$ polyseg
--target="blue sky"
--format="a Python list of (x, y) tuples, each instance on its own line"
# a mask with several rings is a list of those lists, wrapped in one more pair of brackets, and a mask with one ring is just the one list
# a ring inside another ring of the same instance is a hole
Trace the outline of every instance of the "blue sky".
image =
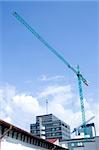
[(31, 95), (37, 96), (39, 92), (43, 91), (43, 89), (53, 85), (55, 87), (56, 85), (61, 86), (70, 85), (74, 93), (74, 95), (78, 96), (78, 86), (77, 79), (74, 73), (70, 70), (53, 54), (38, 40), (20, 23), (12, 16), (12, 12), (15, 11), (17, 12), (41, 35), (60, 53), (61, 53), (72, 66), (75, 67), (79, 64), (83, 75), (89, 82), (89, 87), (84, 87), (84, 94), (86, 98), (89, 105), (93, 103), (98, 103), (99, 97), (98, 91), (99, 89), (99, 79), (98, 77), (99, 73), (98, 69), (99, 61), (98, 62), (99, 57), (98, 48), (99, 48), (98, 41), (99, 37), (98, 24), (99, 26), (98, 17), (98, 3), (93, 1), (88, 2), (86, 1), (79, 2), (77, 1), (61, 1), (48, 2), (46, 1), (33, 1), (29, 2), (25, 1), (23, 2), (16, 1), (18, 2), (0, 2), (1, 13), (0, 18), (1, 18), (0, 25), (1, 36), (0, 37), (0, 44), (1, 70), (1, 76), (0, 80), (1, 87), (8, 85), (13, 86), (17, 89), (17, 93), (27, 93)]
[[(82, 71), (85, 76), (92, 84), (97, 83), (98, 59), (98, 23), (97, 4), (94, 2), (29, 2), (31, 3), (25, 2), (6, 2), (1, 4), (2, 6), (2, 44), (3, 50), (2, 54), (3, 80), (7, 82), (15, 83), (19, 83), (25, 80), (31, 79), (38, 76), (42, 74), (62, 74), (66, 75), (67, 70), (69, 72), (68, 68), (63, 65), (54, 55), (50, 53), (48, 49), (42, 45), (39, 41), (20, 24), (12, 17), (11, 13), (15, 10), (29, 22), (31, 26), (35, 27), (40, 34), (46, 39), (48, 40), (51, 45), (56, 48), (58, 52), (62, 53), (65, 58), (75, 67), (78, 63), (80, 66)], [(71, 76), (75, 76), (72, 73)]]

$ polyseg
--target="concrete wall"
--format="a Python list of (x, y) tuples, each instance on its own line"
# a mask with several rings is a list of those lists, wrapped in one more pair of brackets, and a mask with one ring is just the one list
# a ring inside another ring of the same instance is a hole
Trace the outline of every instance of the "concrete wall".
[(95, 142), (92, 142), (84, 143), (84, 147), (82, 149), (80, 148), (76, 148), (73, 150), (99, 150), (99, 137), (96, 137), (95, 140)]
[(86, 143), (85, 142), (84, 147), (76, 147), (72, 149), (74, 150), (99, 150), (95, 148), (95, 142), (91, 142), (93, 143)]
[(98, 135), (95, 139), (96, 143), (95, 147), (96, 145), (96, 150), (99, 150), (99, 136)]
[(75, 148), (72, 150), (85, 150), (84, 147), (77, 147), (79, 148)]
[[(76, 146), (76, 145), (73, 147), (70, 146), (70, 149), (68, 146), (69, 149), (70, 150), (99, 150), (99, 136), (95, 137), (91, 142), (83, 142), (85, 143), (81, 146), (83, 147)], [(68, 145), (69, 147), (69, 144), (67, 144), (71, 141), (65, 141), (60, 143), (62, 146), (64, 143), (66, 147)], [(75, 142), (80, 142), (77, 140), (75, 140)], [(72, 139), (71, 142), (73, 142)], [(80, 141), (81, 143), (81, 140)]]

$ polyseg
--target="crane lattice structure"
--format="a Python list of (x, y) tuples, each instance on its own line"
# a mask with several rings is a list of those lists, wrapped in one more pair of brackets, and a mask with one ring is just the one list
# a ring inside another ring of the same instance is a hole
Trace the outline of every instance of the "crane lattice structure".
[(79, 67), (78, 65), (77, 69), (73, 68), (66, 60), (63, 56), (56, 51), (44, 38), (35, 31), (35, 29), (34, 29), (20, 16), (17, 12), (13, 12), (13, 16), (28, 29), (33, 35), (43, 43), (46, 47), (60, 59), (65, 65), (75, 73), (78, 79), (79, 92), (80, 98), (81, 111), (82, 115), (82, 123), (84, 126), (84, 137), (86, 134), (86, 122), (85, 111), (84, 104), (83, 95), (82, 86), (82, 82), (86, 85), (88, 86), (87, 80), (83, 77), (81, 73), (80, 72)]

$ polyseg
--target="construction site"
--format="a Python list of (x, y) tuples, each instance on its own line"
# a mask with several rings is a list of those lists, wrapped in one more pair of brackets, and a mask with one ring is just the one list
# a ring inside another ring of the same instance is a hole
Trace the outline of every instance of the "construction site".
[[(45, 76), (43, 76), (42, 81), (48, 81), (52, 80), (52, 82), (48, 88), (46, 88), (44, 92), (41, 92), (40, 96), (35, 96), (34, 98), (30, 95), (23, 94), (18, 95), (16, 91), (12, 93), (15, 93), (10, 99), (12, 99), (6, 109), (2, 108), (6, 106), (8, 100), (9, 102), (9, 93), (13, 94), (8, 91), (7, 98), (8, 98), (5, 102), (5, 106), (2, 105), (1, 109), (0, 124), (0, 150), (12, 150), (10, 149), (19, 150), (44, 149), (57, 150), (99, 150), (99, 142), (98, 125), (95, 123), (98, 123), (97, 117), (98, 115), (98, 101), (95, 102), (89, 99), (89, 101), (85, 99), (87, 92), (87, 97), (90, 95), (88, 89), (92, 83), (89, 82), (89, 79), (86, 79), (84, 74), (82, 74), (83, 70), (79, 68), (81, 64), (82, 66), (81, 68), (85, 69), (86, 75), (90, 77), (88, 73), (88, 65), (86, 60), (90, 56), (85, 56), (86, 54), (83, 55), (83, 52), (77, 52), (77, 63), (80, 64), (75, 67), (72, 67), (76, 65), (71, 65), (74, 58), (71, 50), (72, 59), (69, 60), (63, 53), (52, 46), (50, 40), (47, 40), (46, 36), (41, 36), (47, 24), (43, 24), (42, 20), (37, 21), (42, 25), (42, 32), (40, 32), (40, 26), (36, 22), (36, 18), (39, 15), (35, 15), (34, 21), (35, 25), (28, 23), (33, 19), (31, 13), (30, 15), (25, 12), (25, 6), (27, 9), (29, 5), (23, 6), (22, 11), (18, 8), (22, 7), (22, 2), (14, 6), (14, 3), (8, 4), (11, 5), (13, 9), (9, 9), (9, 14), (10, 18), (9, 22), (13, 23), (13, 29), (11, 26), (13, 36), (12, 39), (13, 39), (12, 44), (14, 46), (16, 51), (12, 52), (16, 57), (12, 58), (9, 57), (10, 54), (6, 52), (6, 57), (4, 54), (4, 58), (8, 57), (7, 68), (11, 68), (15, 68), (13, 75), (13, 79), (15, 74), (18, 78), (19, 82), (21, 79), (18, 74), (16, 71), (17, 67), (14, 63), (18, 64), (20, 68), (22, 63), (26, 63), (28, 65), (24, 65), (23, 69), (19, 69), (19, 72), (26, 70), (29, 68), (32, 69), (31, 66), (33, 65), (34, 73), (36, 77), (39, 69), (36, 65), (37, 62), (39, 67), (41, 63), (40, 69), (43, 70), (43, 65), (47, 66), (46, 68), (51, 71), (55, 70), (53, 62), (54, 58), (57, 64), (59, 61), (59, 65), (55, 68), (60, 72), (60, 68), (65, 73), (70, 71), (72, 74), (67, 73), (72, 78), (68, 77), (68, 78), (71, 83), (71, 86), (67, 86), (63, 92), (60, 96), (59, 86), (57, 91), (53, 88), (57, 87), (60, 78), (57, 74), (57, 81), (55, 77), (49, 79)], [(69, 4), (70, 10), (74, 9), (74, 10), (78, 9), (77, 13), (78, 18), (81, 18), (84, 10), (80, 13), (80, 7), (82, 10), (82, 7), (86, 8), (86, 15), (89, 8), (93, 10), (92, 8), (97, 8), (97, 3), (93, 3), (89, 2), (75, 4), (71, 2)], [(44, 1), (36, 3), (35, 8), (40, 8), (42, 17), (45, 13), (47, 17), (50, 17), (50, 21), (52, 19), (50, 14), (46, 9)], [(74, 25), (69, 24), (71, 33), (69, 38), (72, 38), (71, 34), (75, 32), (71, 30), (75, 30), (79, 31), (76, 36), (80, 35), (80, 31), (86, 29), (88, 22), (87, 20), (84, 28), (76, 28), (74, 20)], [(25, 126), (29, 127), (28, 131), (22, 128), (21, 124), (24, 124), (25, 116), (29, 117), (31, 113), (31, 119), (34, 114), (33, 120), (26, 121)], [(56, 5), (57, 7), (57, 2), (48, 3), (47, 5), (50, 11), (54, 9)], [(30, 82), (34, 84), (34, 88), (36, 88), (36, 82), (28, 81), (23, 85), (23, 91), (25, 91), (30, 85), (24, 86), (28, 83), (30, 84)], [(33, 48), (33, 51), (38, 50), (37, 54), (33, 52), (34, 55), (32, 55), (27, 47), (32, 47), (31, 45), (35, 43), (35, 48)], [(12, 121), (7, 121), (3, 118), (8, 115), (10, 113), (13, 117)], [(67, 88), (67, 93), (65, 91), (67, 87), (74, 87), (75, 97), (79, 100), (74, 100), (71, 88)], [(23, 50), (22, 53), (16, 49), (16, 48), (24, 46), (26, 53), (26, 57)], [(48, 28), (51, 38), (55, 41), (51, 35), (54, 34), (54, 28), (51, 32), (50, 25)], [(7, 8), (7, 5), (9, 2), (5, 5), (5, 3), (1, 2), (2, 11), (3, 13), (3, 7)], [(18, 118), (16, 116), (22, 116), (19, 127), (17, 122)], [(71, 114), (66, 114), (65, 109), (69, 110), (70, 113), (72, 108), (73, 109)], [(5, 33), (3, 37), (3, 30), (2, 32), (2, 39), (6, 39)], [(45, 99), (43, 106), (41, 102), (38, 101)], [(36, 56), (41, 52), (42, 58), (42, 61), (40, 56)], [(36, 29), (36, 25), (39, 27), (39, 33)], [(30, 53), (31, 58), (28, 58), (28, 53)], [(58, 5), (58, 11), (62, 4)], [(6, 75), (5, 74), (3, 78), (7, 80)], [(22, 108), (24, 114), (20, 114)], [(7, 112), (4, 117), (3, 111)], [(26, 111), (31, 112), (28, 116)], [(29, 67), (29, 63), (35, 63), (30, 66)], [(52, 83), (56, 82), (54, 86), (52, 87)], [(15, 109), (15, 114), (19, 114), (14, 116), (14, 107)], [(69, 93), (70, 91), (70, 96), (65, 97)], [(87, 32), (86, 36), (91, 36)], [(2, 48), (6, 49), (6, 46), (2, 46)], [(25, 79), (25, 74), (21, 76)], [(94, 82), (92, 87), (96, 87)], [(32, 105), (32, 100), (36, 103)], [(94, 109), (97, 113), (92, 113)], [(17, 53), (18, 51), (18, 55), (19, 61), (17, 58)], [(44, 59), (44, 65), (41, 64)], [(4, 100), (1, 96), (1, 102)], [(30, 61), (35, 58), (34, 62)], [(66, 72), (64, 68), (61, 67), (63, 66), (66, 68)], [(43, 87), (42, 83), (39, 88)], [(67, 102), (72, 99), (71, 103)], [(57, 47), (57, 43), (60, 43), (56, 41), (56, 47)], [(12, 80), (11, 82), (13, 83), (16, 81)], [(40, 100), (36, 101), (36, 97)], [(6, 23), (6, 18), (3, 22)], [(49, 64), (52, 60), (52, 64), (48, 65)], [(10, 77), (10, 72), (7, 77)], [(26, 101), (24, 100), (26, 96), (27, 97)], [(62, 96), (64, 100), (60, 103), (62, 100)], [(13, 108), (9, 109), (11, 105)], [(74, 125), (69, 123), (72, 123), (75, 122)], [(54, 98), (50, 95), (53, 94)], [(32, 1), (31, 4), (35, 4)], [(73, 15), (73, 12), (69, 11)], [(66, 20), (70, 21), (70, 18)], [(3, 29), (3, 23), (1, 28)], [(59, 28), (63, 28), (60, 25)], [(10, 30), (6, 31), (10, 33)], [(57, 37), (60, 39), (63, 37)], [(68, 44), (72, 46), (72, 43)], [(82, 64), (80, 63), (80, 59), (82, 62)], [(27, 34), (28, 38), (25, 37)], [(27, 39), (31, 38), (30, 41)], [(45, 54), (45, 49), (46, 51), (46, 57)], [(6, 96), (7, 91), (4, 95)], [(81, 37), (76, 37), (79, 39)], [(9, 46), (8, 50), (11, 48)], [(65, 99), (67, 100), (65, 104)], [(14, 103), (16, 105), (13, 107)], [(13, 120), (15, 116), (15, 121)], [(30, 105), (27, 103), (30, 102)], [(79, 110), (79, 113), (76, 112)], [(74, 15), (73, 17), (76, 19)], [(72, 29), (72, 25), (74, 28)], [(83, 34), (84, 31), (81, 32)], [(65, 83), (65, 79), (63, 82)], [(18, 80), (16, 84), (17, 86)], [(87, 89), (85, 93), (86, 87)], [(54, 103), (54, 99), (56, 100)], [(63, 83), (59, 84), (62, 85)], [(67, 2), (64, 3), (67, 4)], [(9, 38), (10, 43), (11, 42)], [(46, 90), (49, 89), (49, 91)]]

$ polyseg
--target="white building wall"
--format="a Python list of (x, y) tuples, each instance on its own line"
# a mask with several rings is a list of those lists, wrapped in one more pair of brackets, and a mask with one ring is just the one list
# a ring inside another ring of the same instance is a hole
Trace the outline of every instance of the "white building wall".
[(75, 148), (72, 150), (95, 150), (99, 150), (99, 137), (95, 137), (95, 142), (88, 142), (84, 143), (84, 148), (83, 146), (82, 149), (81, 148), (81, 147)]
[(7, 137), (3, 139), (2, 139), (0, 143), (0, 150), (47, 150), (45, 148), (41, 148), (41, 147), (26, 143), (15, 139), (9, 138), (11, 137)]
[(93, 143), (86, 143), (85, 142), (84, 147), (76, 147), (72, 149), (74, 150), (99, 150), (95, 148), (97, 147), (94, 145), (96, 145), (95, 142), (91, 142)]
[(95, 139), (96, 143), (96, 149), (99, 150), (99, 137), (98, 135)]
[(96, 149), (95, 144), (96, 143), (87, 143), (83, 145), (85, 146), (83, 147), (77, 147), (73, 148), (73, 150), (99, 150), (97, 149)]
[(72, 149), (75, 150), (85, 150), (85, 148), (83, 147), (78, 148), (80, 147)]
[[(94, 138), (93, 142), (86, 142), (84, 143), (84, 147), (78, 147), (80, 146), (76, 147), (73, 147), (69, 150), (99, 150), (99, 136), (98, 136)], [(60, 146), (61, 145), (65, 144), (66, 148), (68, 145), (68, 141), (63, 141), (65, 142), (60, 142)], [(79, 141), (74, 141), (77, 142)], [(94, 142), (94, 140), (95, 140), (95, 141)], [(81, 142), (81, 141), (80, 140), (80, 142)]]

